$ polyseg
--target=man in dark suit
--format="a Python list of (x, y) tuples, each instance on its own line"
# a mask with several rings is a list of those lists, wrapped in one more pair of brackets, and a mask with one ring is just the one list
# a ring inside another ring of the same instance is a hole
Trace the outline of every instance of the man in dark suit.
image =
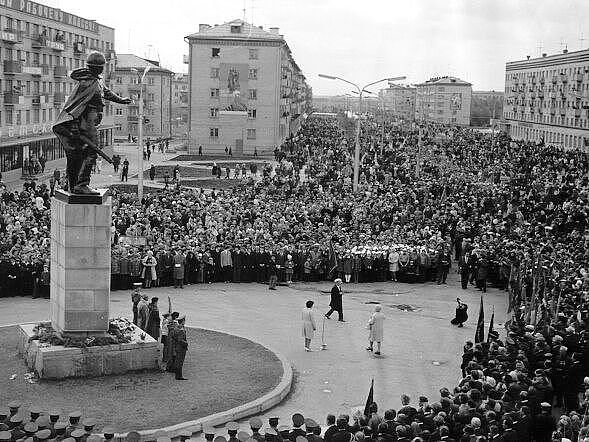
[(188, 346), (186, 331), (184, 327), (185, 321), (185, 316), (183, 316), (178, 319), (178, 324), (175, 330), (175, 350), (174, 354), (175, 372), (175, 378), (178, 380), (187, 380), (183, 376), (182, 371), (185, 358)]
[(289, 439), (291, 442), (295, 442), (298, 436), (306, 437), (306, 433), (301, 427), (304, 423), (304, 418), (300, 413), (296, 413), (292, 415), (293, 428), (289, 434)]
[(335, 424), (336, 423), (334, 414), (328, 414), (326, 419), (326, 423), (328, 427), (325, 431), (324, 436), (324, 438), (325, 442), (332, 442), (332, 438), (333, 436), (338, 430)]
[(330, 310), (324, 316), (329, 319), (331, 314), (335, 311), (339, 312), (338, 313), (338, 319), (340, 322), (344, 322), (343, 312), (342, 293), (341, 284), (342, 286), (342, 281), (339, 277), (334, 280), (334, 285), (331, 290)]
[(337, 425), (338, 431), (332, 436), (331, 441), (334, 442), (351, 442), (353, 438), (353, 434), (349, 430), (349, 416), (345, 415), (340, 415), (337, 420)]

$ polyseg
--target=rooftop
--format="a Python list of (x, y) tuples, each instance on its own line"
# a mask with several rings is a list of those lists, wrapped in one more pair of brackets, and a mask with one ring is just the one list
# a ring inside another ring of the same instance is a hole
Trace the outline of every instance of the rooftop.
[(472, 86), (472, 84), (456, 77), (448, 76), (444, 76), (440, 77), (435, 77), (420, 84), (417, 86), (430, 85), (455, 85)]
[(243, 40), (244, 39), (261, 40), (284, 41), (283, 36), (279, 34), (279, 28), (272, 28), (268, 31), (264, 30), (262, 26), (255, 26), (240, 19), (237, 19), (218, 25), (211, 26), (207, 24), (200, 24), (198, 32), (187, 36), (188, 39), (218, 39), (218, 38)]
[(117, 54), (117, 62), (116, 69), (129, 69), (134, 68), (143, 69), (150, 66), (150, 71), (163, 72), (172, 74), (173, 72), (167, 69), (163, 68), (159, 66), (159, 62), (146, 59), (140, 57), (133, 54)]

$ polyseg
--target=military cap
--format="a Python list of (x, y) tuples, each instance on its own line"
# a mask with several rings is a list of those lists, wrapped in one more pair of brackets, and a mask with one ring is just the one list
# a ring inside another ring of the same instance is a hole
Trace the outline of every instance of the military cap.
[(239, 431), (237, 435), (237, 439), (242, 442), (246, 442), (250, 437), (250, 436), (247, 432), (243, 431)]
[(60, 410), (54, 409), (49, 412), (49, 417), (51, 418), (55, 418), (59, 419), (61, 413)]
[(268, 421), (270, 426), (275, 427), (277, 426), (279, 421), (279, 417), (275, 416), (273, 416), (268, 419)]
[(37, 431), (35, 434), (35, 438), (38, 440), (46, 440), (50, 438), (51, 436), (51, 430), (47, 429), (42, 429), (44, 430)]
[(115, 431), (113, 427), (108, 427), (108, 426), (103, 428), (102, 433), (105, 439), (111, 439), (114, 437), (115, 433)]
[(308, 442), (308, 439), (305, 437), (301, 436), (297, 436), (295, 440), (297, 442)]
[(29, 411), (30, 413), (31, 419), (34, 420), (38, 418), (42, 411), (39, 407), (31, 407)]
[(0, 408), (0, 420), (2, 419), (6, 419), (10, 414), (6, 409), (2, 408)]
[(2, 442), (6, 442), (11, 441), (11, 439), (12, 437), (10, 432), (8, 431), (0, 431), (0, 441)]
[(82, 422), (82, 424), (85, 430), (87, 431), (91, 431), (96, 424), (96, 419), (92, 418), (85, 418)]
[(35, 421), (39, 428), (40, 429), (48, 428), (50, 426), (50, 422), (48, 417), (45, 415), (41, 415)]
[(84, 437), (86, 433), (85, 432), (85, 431), (79, 428), (77, 428), (71, 432), (71, 436), (76, 439), (78, 439)]
[(97, 435), (93, 434), (91, 435), (90, 435), (86, 438), (86, 442), (102, 442), (103, 440), (103, 438)]
[(550, 404), (546, 402), (543, 402), (540, 404), (541, 408), (546, 409), (550, 409), (551, 407), (551, 405)]
[(280, 425), (278, 428), (278, 432), (282, 433), (283, 432), (289, 432), (291, 428), (286, 425)]
[(171, 439), (169, 437), (165, 436), (162, 436), (157, 438), (156, 442), (171, 442)]
[(65, 433), (65, 431), (67, 427), (67, 423), (63, 422), (56, 422), (54, 426), (54, 430), (57, 432), (61, 433)]
[(313, 419), (307, 418), (304, 421), (305, 427), (308, 429), (317, 428), (318, 426), (318, 425)]
[(67, 437), (69, 438), (65, 438), (62, 442), (75, 442), (75, 439), (71, 437)]
[(304, 421), (304, 419), (303, 415), (299, 413), (296, 413), (292, 415), (292, 420), (293, 424), (295, 427), (299, 427), (303, 425)]
[(218, 436), (214, 438), (213, 442), (227, 442), (227, 439), (225, 437), (221, 436)]
[(428, 402), (428, 398), (424, 396), (420, 396), (419, 398), (419, 402)]
[(73, 419), (80, 419), (82, 415), (81, 411), (77, 410), (72, 412), (68, 414), (68, 416), (70, 420)]
[(22, 405), (23, 404), (19, 401), (16, 400), (9, 402), (8, 407), (10, 408), (11, 412), (16, 412)]
[(188, 430), (183, 430), (180, 434), (179, 436), (181, 440), (183, 440), (190, 439), (192, 436), (192, 432)]
[(20, 415), (16, 414), (10, 417), (10, 423), (17, 424), (21, 424), (23, 421), (23, 417)]
[(37, 424), (33, 422), (28, 422), (24, 427), (24, 431), (28, 434), (35, 434), (39, 429)]
[(139, 441), (141, 437), (139, 433), (136, 431), (131, 431), (127, 433), (126, 440), (129, 442), (137, 442)]
[(216, 434), (214, 427), (210, 426), (204, 426), (202, 431), (204, 435), (212, 435)]
[(226, 429), (229, 431), (238, 431), (239, 429), (239, 425), (237, 422), (231, 421), (226, 424)]
[(254, 417), (249, 420), (250, 427), (253, 429), (260, 429), (263, 425), (262, 421), (261, 419), (257, 417)]

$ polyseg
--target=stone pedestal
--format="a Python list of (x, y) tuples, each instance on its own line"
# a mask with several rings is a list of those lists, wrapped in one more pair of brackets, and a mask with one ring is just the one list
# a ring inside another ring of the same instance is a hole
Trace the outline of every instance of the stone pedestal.
[(111, 198), (108, 190), (101, 189), (99, 195), (75, 195), (58, 189), (51, 203), (51, 241), (50, 296), (51, 320), (53, 328), (64, 336), (99, 336), (107, 333), (109, 324), (109, 306), (111, 259)]

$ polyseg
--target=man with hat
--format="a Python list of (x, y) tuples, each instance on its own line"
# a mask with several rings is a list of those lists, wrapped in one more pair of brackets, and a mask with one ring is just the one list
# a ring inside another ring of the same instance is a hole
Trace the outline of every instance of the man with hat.
[(67, 423), (63, 422), (56, 422), (53, 426), (53, 431), (54, 437), (56, 441), (61, 441), (65, 439), (66, 437), (66, 433)]
[(96, 424), (96, 420), (93, 418), (87, 418), (83, 420), (82, 425), (86, 435), (86, 437), (92, 434), (93, 431)]
[(192, 432), (189, 430), (184, 430), (180, 433), (179, 437), (182, 442), (191, 439), (192, 435)]
[(204, 437), (207, 442), (213, 442), (213, 441), (215, 438), (215, 431), (213, 427), (211, 426), (206, 426), (208, 427), (204, 427), (203, 430)]
[(69, 424), (66, 430), (66, 437), (70, 437), (73, 431), (79, 428), (79, 425), (82, 413), (78, 410), (71, 412), (68, 417), (69, 421)]
[(38, 441), (42, 441), (50, 439), (51, 435), (51, 430), (47, 429), (43, 429), (36, 432), (34, 438)]
[(252, 431), (252, 436), (250, 437), (254, 439), (258, 442), (263, 442), (266, 438), (260, 434), (259, 431), (263, 424), (260, 418), (256, 417), (254, 417), (249, 420), (250, 427)]
[(83, 429), (79, 428), (75, 428), (71, 433), (70, 436), (76, 440), (76, 442), (82, 442), (86, 437), (86, 433)]
[(304, 423), (304, 419), (303, 415), (299, 413), (292, 414), (293, 429), (289, 432), (289, 439), (291, 442), (295, 442), (297, 437), (300, 436), (305, 437), (306, 433), (301, 427)]
[(271, 427), (266, 429), (265, 428), (264, 436), (264, 440), (267, 442), (280, 442), (280, 438), (277, 431), (273, 428)]
[(176, 380), (187, 380), (183, 375), (182, 371), (185, 358), (188, 347), (185, 326), (185, 314), (178, 319), (178, 324), (175, 329), (174, 350), (175, 372), (175, 376)]
[(329, 319), (331, 314), (335, 311), (339, 312), (338, 313), (338, 321), (344, 322), (343, 312), (342, 293), (342, 281), (339, 277), (334, 280), (334, 285), (331, 290), (330, 309), (324, 316)]
[[(229, 438), (227, 442), (238, 442), (238, 440), (236, 436), (238, 431), (239, 431), (239, 425), (237, 422), (231, 421), (226, 424), (226, 428), (229, 436)], [(217, 439), (216, 437), (215, 440)]]
[(313, 419), (307, 418), (304, 421), (305, 425), (306, 435), (306, 439), (310, 442), (322, 442), (323, 439), (315, 434), (316, 430), (319, 426)]
[(102, 431), (104, 439), (108, 441), (114, 439), (115, 432), (114, 428), (110, 427), (104, 427)]
[(271, 428), (273, 428), (278, 434), (278, 429), (279, 417), (277, 416), (273, 416), (268, 419), (268, 423)]
[(9, 425), (11, 429), (13, 439), (16, 440), (20, 439), (24, 437), (25, 437), (25, 432), (23, 430), (23, 419), (21, 415), (17, 414), (12, 416), (11, 416)]
[(17, 414), (20, 407), (21, 407), (22, 403), (20, 401), (16, 401), (16, 400), (9, 403), (8, 406), (10, 410), (10, 416), (13, 416)]
[(553, 439), (551, 437), (552, 433), (556, 428), (556, 423), (554, 418), (551, 413), (551, 405), (545, 401), (540, 404), (541, 409), (541, 413), (535, 416), (534, 422), (533, 429), (534, 440), (538, 442), (549, 442)]
[(26, 432), (26, 437), (33, 437), (37, 431), (39, 431), (37, 424), (33, 422), (29, 422), (25, 424), (24, 428), (25, 434)]

